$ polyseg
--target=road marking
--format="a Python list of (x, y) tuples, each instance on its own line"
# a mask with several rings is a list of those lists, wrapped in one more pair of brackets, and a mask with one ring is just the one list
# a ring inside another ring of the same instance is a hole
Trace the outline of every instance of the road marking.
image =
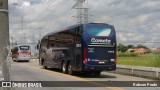
[(23, 64), (24, 65), (30, 67), (35, 68), (39, 70), (51, 73), (59, 75), (70, 78), (81, 81), (91, 81), (89, 82), (85, 82), (88, 83), (100, 86), (104, 87), (108, 89), (115, 90), (125, 90), (125, 89), (117, 87), (106, 87), (106, 85), (104, 84), (98, 83), (93, 81), (93, 82), (90, 80), (85, 79), (74, 76), (72, 76), (70, 75), (57, 72), (45, 69), (42, 69), (34, 66)]

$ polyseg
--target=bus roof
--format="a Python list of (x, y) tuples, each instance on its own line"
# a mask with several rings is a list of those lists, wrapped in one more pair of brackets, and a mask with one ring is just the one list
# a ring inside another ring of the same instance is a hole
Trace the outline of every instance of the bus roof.
[(29, 46), (31, 45), (23, 44), (19, 44), (21, 45), (16, 45), (13, 47), (25, 46)]
[(44, 38), (54, 34), (65, 30), (69, 30), (69, 29), (73, 28), (84, 25), (91, 24), (103, 24), (108, 25), (110, 24), (102, 23), (88, 23), (84, 24), (76, 24), (65, 28), (60, 30), (54, 31), (45, 35), (41, 40), (44, 39)]

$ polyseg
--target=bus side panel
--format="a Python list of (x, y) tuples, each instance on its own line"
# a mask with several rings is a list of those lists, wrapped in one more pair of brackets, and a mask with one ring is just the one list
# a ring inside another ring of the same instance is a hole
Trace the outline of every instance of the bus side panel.
[(76, 28), (76, 34), (74, 40), (75, 38), (74, 45), (75, 43), (74, 48), (74, 67), (75, 71), (81, 71), (82, 69), (82, 34), (83, 30), (82, 26), (80, 26)]

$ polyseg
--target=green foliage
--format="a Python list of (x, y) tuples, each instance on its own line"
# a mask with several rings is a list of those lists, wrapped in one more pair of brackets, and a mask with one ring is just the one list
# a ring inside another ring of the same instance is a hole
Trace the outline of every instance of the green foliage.
[(153, 63), (155, 66), (156, 67), (160, 67), (160, 55), (156, 57), (155, 58), (155, 59)]
[(160, 67), (160, 54), (147, 54), (143, 55), (140, 55), (136, 57), (117, 57), (117, 64), (126, 65), (139, 66), (154, 67)]
[[(127, 46), (120, 43), (118, 45), (118, 52), (122, 52), (123, 53), (127, 51), (129, 49), (140, 48), (144, 48), (146, 52), (144, 53), (151, 53), (151, 50), (146, 46), (140, 44), (135, 47), (134, 45), (127, 45)], [(132, 53), (135, 51), (130, 51)]]
[(138, 55), (134, 53), (118, 53), (118, 55), (116, 56), (121, 57), (137, 57)]
[(32, 59), (38, 59), (39, 55), (40, 54), (36, 53), (32, 56)]
[(151, 53), (151, 49), (146, 49), (146, 53)]
[(128, 50), (127, 46), (123, 45), (124, 44), (119, 43), (118, 47), (118, 51), (122, 52), (126, 52)]
[(135, 48), (135, 46), (131, 45), (126, 46), (129, 48), (127, 49), (131, 48)]
[(140, 48), (149, 49), (149, 48), (143, 45), (139, 44), (138, 46), (137, 44), (137, 48)]
[(135, 50), (131, 50), (130, 53), (133, 53), (134, 51)]

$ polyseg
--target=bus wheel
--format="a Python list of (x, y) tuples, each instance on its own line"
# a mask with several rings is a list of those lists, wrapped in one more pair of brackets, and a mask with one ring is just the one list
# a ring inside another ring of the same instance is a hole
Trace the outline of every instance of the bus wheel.
[(101, 72), (102, 71), (95, 71), (94, 74), (94, 76), (100, 76)]
[(62, 67), (62, 71), (65, 75), (67, 72), (67, 64), (66, 66), (65, 62), (63, 62)]
[(45, 60), (43, 63), (43, 69), (47, 69), (47, 66), (45, 64)]
[(73, 75), (74, 73), (72, 69), (72, 66), (70, 62), (68, 65), (68, 74)]

